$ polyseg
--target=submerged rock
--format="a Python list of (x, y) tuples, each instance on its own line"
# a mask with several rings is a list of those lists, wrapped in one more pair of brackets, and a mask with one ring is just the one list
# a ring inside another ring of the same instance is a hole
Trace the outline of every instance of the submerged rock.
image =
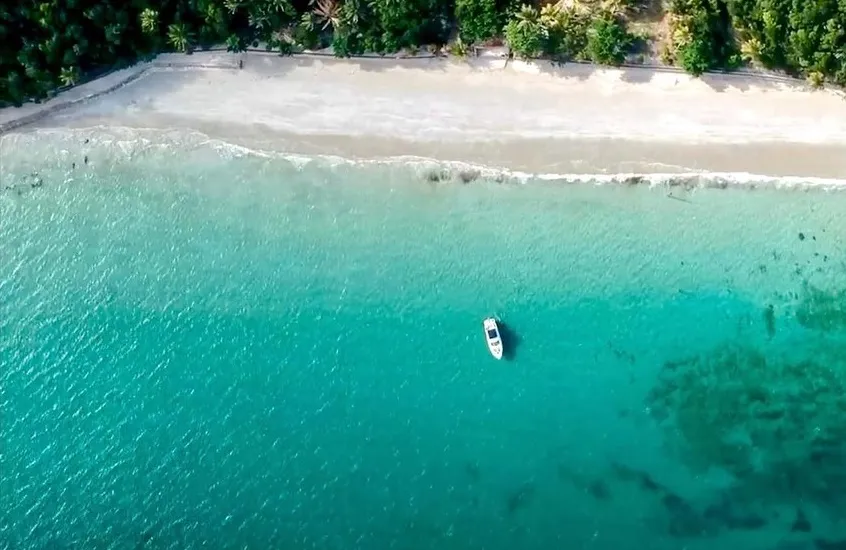
[(450, 179), (450, 175), (448, 171), (441, 169), (429, 169), (424, 174), (424, 178), (427, 182), (432, 183), (438, 183), (443, 181), (447, 181)]
[(615, 462), (611, 465), (613, 471), (619, 479), (626, 481), (635, 481), (641, 488), (653, 493), (664, 494), (670, 492), (668, 488), (654, 480), (650, 473), (632, 468), (620, 463)]
[(713, 533), (714, 529), (714, 525), (703, 516), (686, 500), (674, 493), (667, 493), (662, 498), (662, 503), (668, 515), (668, 533), (672, 536), (688, 538), (691, 537), (699, 537)]
[(754, 511), (746, 509), (746, 507), (736, 504), (728, 494), (724, 493), (719, 500), (705, 509), (704, 516), (717, 524), (721, 527), (730, 530), (743, 530), (747, 531), (760, 529), (764, 527), (768, 524), (767, 520), (761, 515)]
[(611, 496), (611, 493), (606, 483), (602, 480), (594, 480), (588, 484), (587, 488), (587, 492), (594, 498), (601, 501), (610, 500)]
[(768, 304), (764, 311), (763, 317), (767, 333), (770, 338), (774, 337), (776, 332), (775, 321), (775, 310), (773, 304)]
[(804, 513), (801, 508), (797, 508), (797, 512), (796, 517), (791, 527), (791, 532), (810, 532), (812, 529), (810, 522)]
[(805, 284), (800, 295), (799, 303), (796, 308), (796, 318), (799, 323), (808, 329), (826, 332), (837, 331), (846, 331), (846, 289), (831, 289), (825, 290), (809, 284)]
[(514, 514), (528, 505), (534, 495), (536, 487), (533, 482), (526, 482), (510, 493), (508, 495), (506, 499), (506, 511), (509, 516)]
[(791, 503), (804, 497), (827, 503), (846, 498), (846, 348), (828, 343), (818, 349), (809, 350), (809, 358), (802, 360), (786, 359), (783, 350), (770, 356), (749, 346), (726, 345), (692, 358), (666, 362), (646, 401), (651, 413), (664, 427), (667, 440), (679, 450), (687, 465), (697, 470), (716, 468), (728, 472), (735, 478), (737, 494), (747, 501), (775, 499)]
[(460, 182), (464, 184), (467, 184), (472, 182), (479, 178), (482, 174), (477, 170), (462, 170), (458, 172), (457, 177)]

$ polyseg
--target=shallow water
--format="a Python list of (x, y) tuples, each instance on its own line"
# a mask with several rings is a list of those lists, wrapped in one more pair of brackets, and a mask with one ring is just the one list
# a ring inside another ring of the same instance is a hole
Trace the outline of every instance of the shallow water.
[[(424, 166), (352, 165), (258, 155), (177, 134), (109, 137), (80, 131), (5, 136), (0, 169), (0, 414), (0, 548), (551, 548), (640, 549), (713, 548), (813, 548), (813, 540), (846, 538), (842, 516), (846, 429), (846, 193), (802, 189), (724, 189), (577, 184), (481, 177), (466, 185)], [(505, 320), (512, 335), (509, 361), (495, 362), (485, 349), (480, 320), (491, 313)]]

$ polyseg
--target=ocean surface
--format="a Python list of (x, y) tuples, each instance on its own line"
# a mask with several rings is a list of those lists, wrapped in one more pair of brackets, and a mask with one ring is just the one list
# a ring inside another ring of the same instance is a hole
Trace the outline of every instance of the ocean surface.
[[(0, 144), (0, 549), (465, 549), (726, 550), (843, 548), (846, 530), (846, 193), (785, 181), (758, 182), (748, 175), (739, 187), (696, 177), (627, 185), (587, 177), (529, 178), (424, 162), (354, 163), (250, 152), (191, 134), (80, 130), (7, 134)], [(486, 349), (480, 321), (495, 314), (506, 324), (508, 358), (496, 362)]]

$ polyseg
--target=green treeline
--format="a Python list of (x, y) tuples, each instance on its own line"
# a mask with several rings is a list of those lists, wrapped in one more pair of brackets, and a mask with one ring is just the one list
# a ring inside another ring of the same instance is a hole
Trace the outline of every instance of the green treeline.
[(469, 52), (469, 46), (503, 39), (515, 56), (591, 61), (602, 64), (618, 64), (628, 59), (658, 61), (679, 66), (696, 75), (710, 69), (729, 69), (751, 64), (804, 76), (817, 86), (827, 81), (846, 86), (846, 0), (663, 0), (577, 0), (554, 3), (527, 3), (522, 0), (22, 0), (0, 3), (0, 101), (18, 104), (28, 99), (46, 97), (54, 88), (76, 84), (86, 75), (130, 63), (162, 51), (190, 51), (224, 44), (231, 52), (259, 46), (285, 54), (304, 49), (332, 48), (338, 57), (368, 52), (387, 53), (423, 47), (445, 48), (458, 55)]

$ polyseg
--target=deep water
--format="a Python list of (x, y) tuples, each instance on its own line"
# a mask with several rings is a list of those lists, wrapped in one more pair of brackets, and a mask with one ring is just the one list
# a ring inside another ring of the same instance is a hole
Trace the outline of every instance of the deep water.
[[(0, 549), (240, 548), (329, 549), (779, 549), (832, 548), (846, 537), (846, 293), (846, 193), (793, 188), (691, 189), (491, 178), (432, 177), (431, 169), (404, 165), (356, 166), (261, 156), (178, 136), (101, 138), (79, 132), (5, 136), (0, 151)], [(506, 322), (511, 336), (509, 360), (495, 361), (486, 350), (480, 321), (493, 313)]]

